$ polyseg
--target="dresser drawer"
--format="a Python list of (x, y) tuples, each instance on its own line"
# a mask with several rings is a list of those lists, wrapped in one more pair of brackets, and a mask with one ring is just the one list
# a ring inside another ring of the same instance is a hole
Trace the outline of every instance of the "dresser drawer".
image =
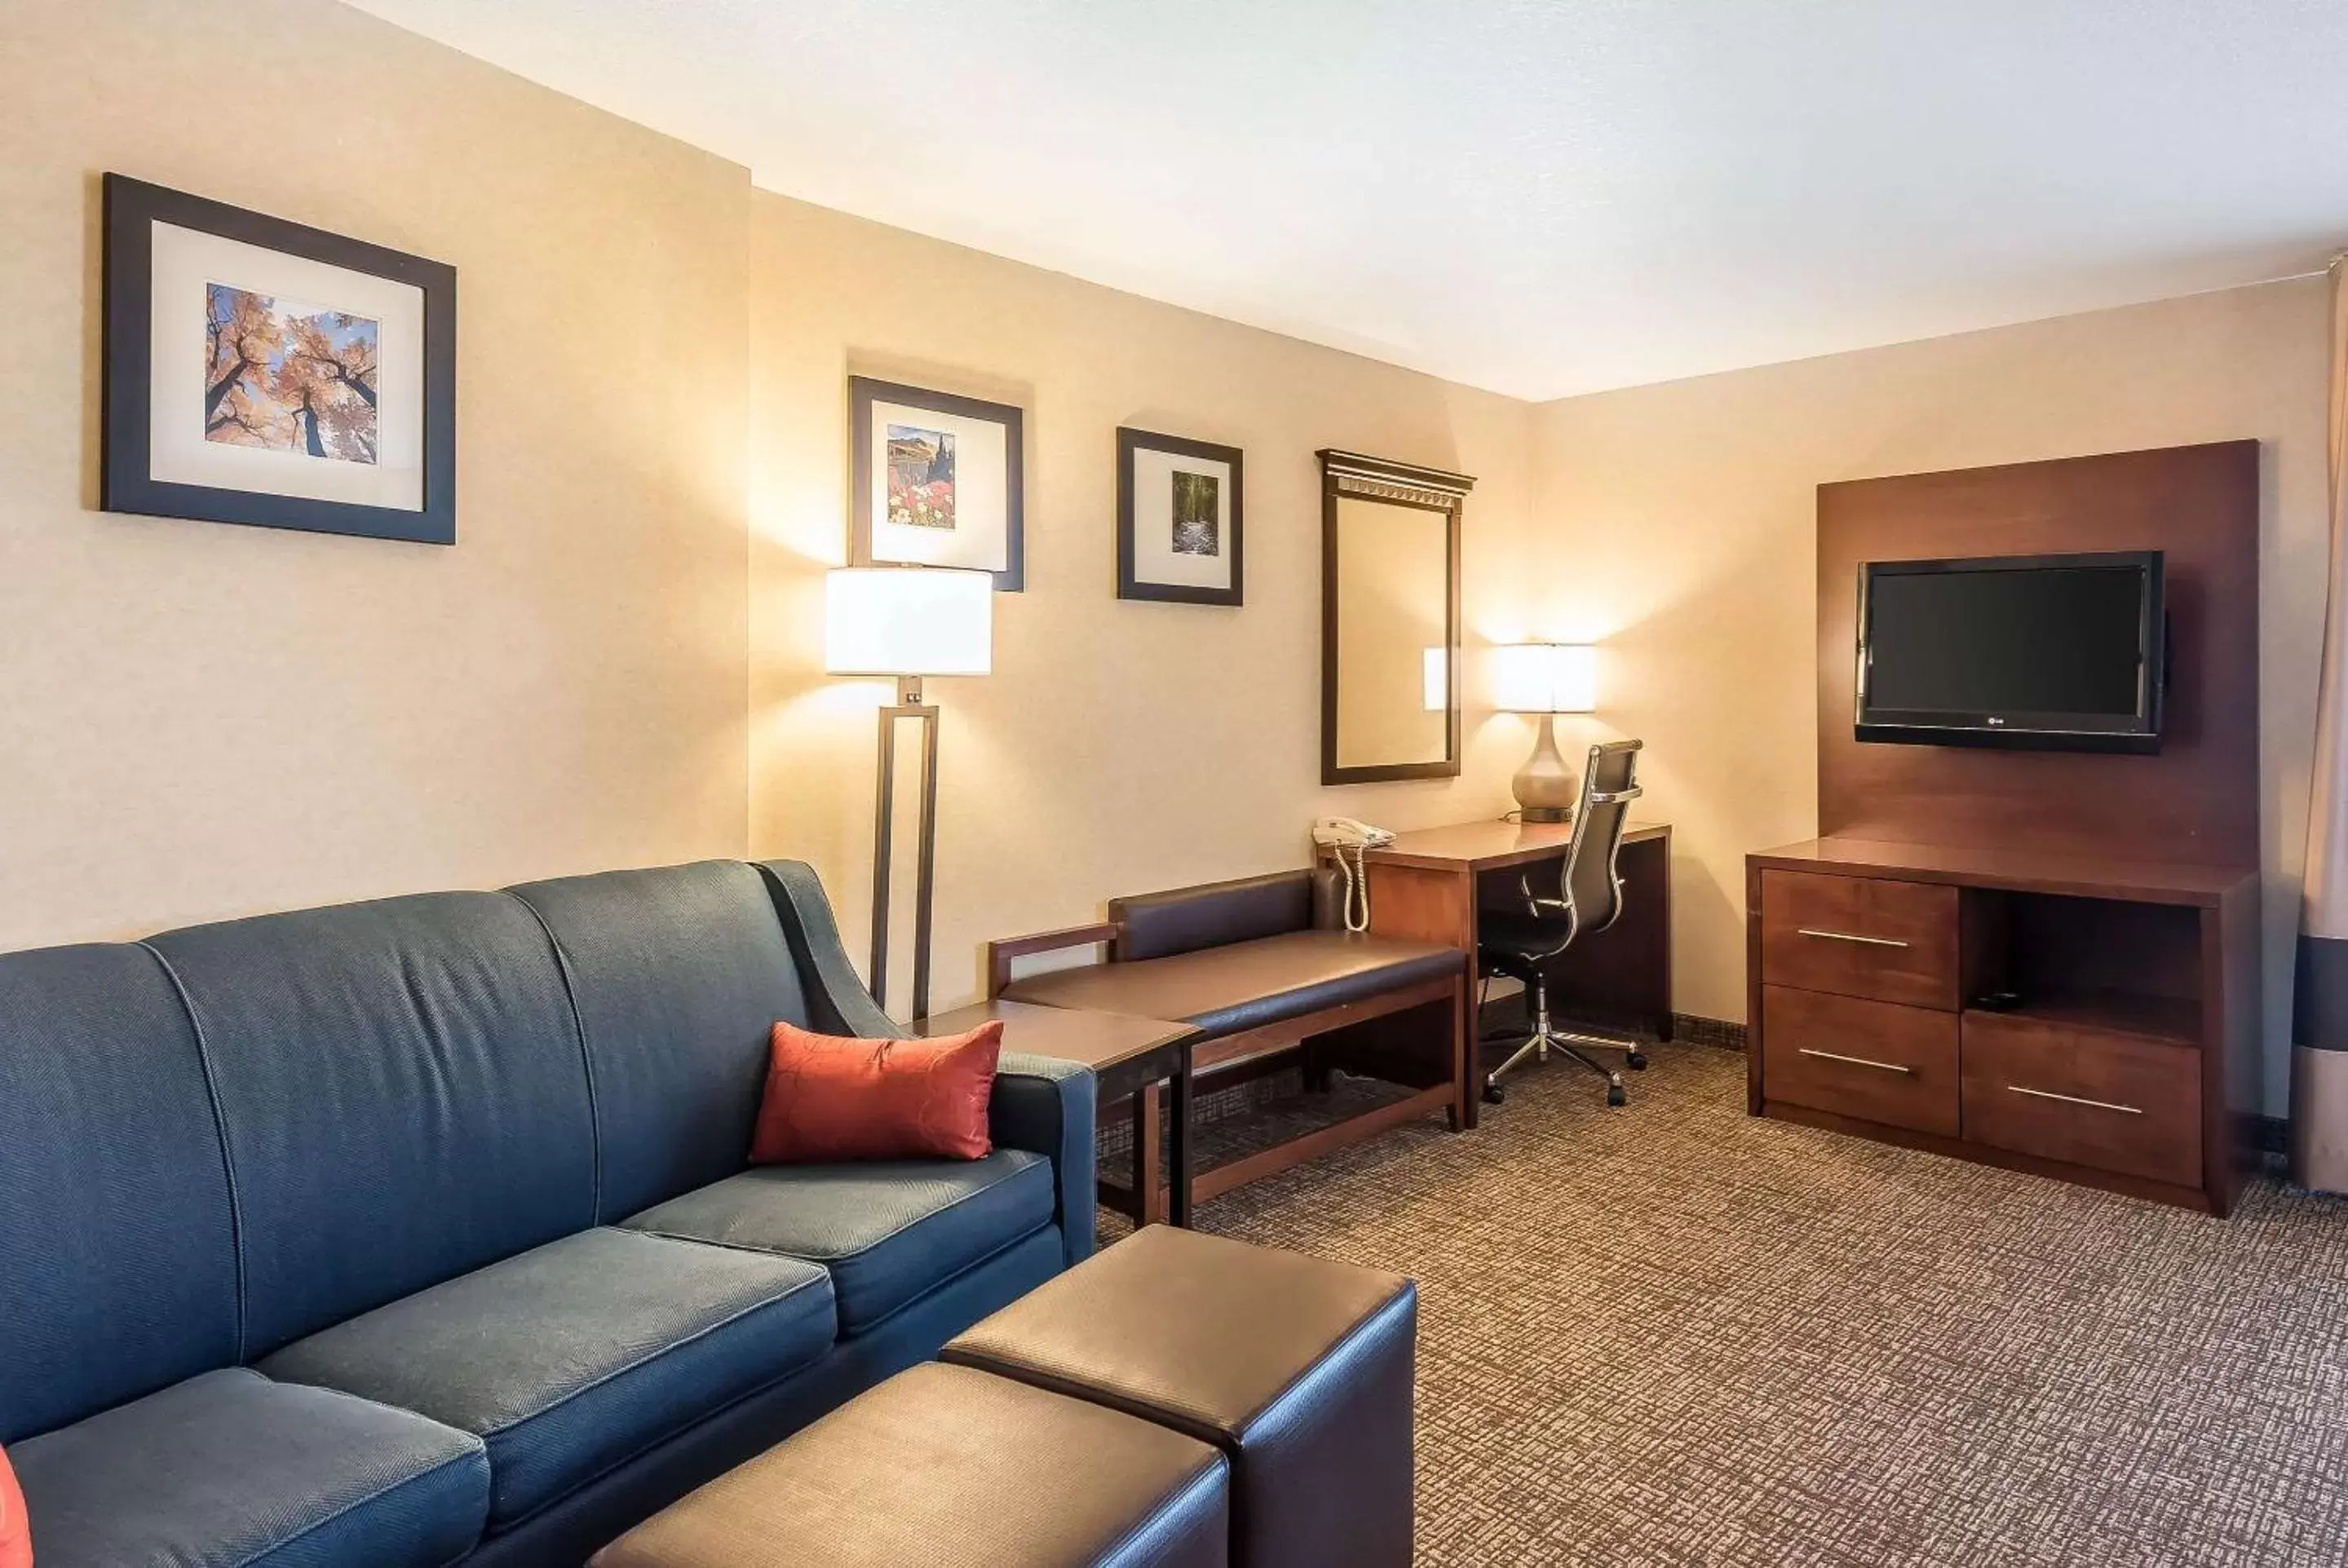
[(1762, 875), (1762, 978), (1765, 983), (1953, 1011), (1958, 1006), (1958, 889), (1947, 886), (1769, 869)]
[(1762, 989), (1764, 1098), (1871, 1122), (1953, 1137), (1959, 1132), (1958, 1017), (1953, 1013), (1766, 985)]
[(2189, 1187), (2202, 1184), (2200, 1056), (2193, 1048), (2041, 1022), (2023, 1016), (1973, 1012), (1963, 1015), (1961, 1044), (1963, 1133), (1967, 1140), (2011, 1151)]

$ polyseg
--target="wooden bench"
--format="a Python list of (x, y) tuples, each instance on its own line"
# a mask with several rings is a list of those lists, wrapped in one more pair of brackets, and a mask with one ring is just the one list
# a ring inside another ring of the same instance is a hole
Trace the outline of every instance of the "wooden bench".
[[(1193, 1176), (1191, 1194), (1200, 1200), (1441, 1109), (1456, 1130), (1477, 1121), (1468, 956), (1457, 948), (1313, 927), (1313, 872), (1299, 870), (1112, 900), (1105, 921), (986, 944), (989, 998), (1185, 1022), (1200, 1030), (1190, 1054), (1196, 1078), (1234, 1082), (1301, 1062), (1314, 1083), (1340, 1066), (1403, 1085), (1410, 1094)], [(1148, 1224), (1165, 1218), (1168, 1202), (1154, 1154), (1161, 1109), (1154, 1084), (1133, 1095), (1133, 1117), (1145, 1186), (1133, 1196), (1105, 1189), (1102, 1198)], [(1014, 979), (1014, 959), (1086, 947), (1106, 948), (1107, 960)]]

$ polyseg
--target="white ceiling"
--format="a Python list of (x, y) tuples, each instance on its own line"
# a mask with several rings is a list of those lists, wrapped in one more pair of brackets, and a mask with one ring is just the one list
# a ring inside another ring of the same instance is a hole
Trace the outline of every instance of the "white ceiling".
[(2348, 4), (2339, 0), (357, 0), (365, 9), (748, 166), (759, 186), (1138, 292), (1532, 399), (1670, 378), (2309, 272), (2348, 239)]

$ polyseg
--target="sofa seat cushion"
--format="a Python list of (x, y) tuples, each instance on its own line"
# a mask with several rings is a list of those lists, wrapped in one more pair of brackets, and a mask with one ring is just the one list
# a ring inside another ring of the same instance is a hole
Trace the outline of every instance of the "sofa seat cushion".
[(1050, 1161), (1023, 1150), (997, 1149), (981, 1159), (965, 1162), (910, 1161), (777, 1166), (754, 1169), (658, 1205), (625, 1222), (630, 1228), (660, 1235), (785, 1255), (821, 1265), (830, 1274), (842, 1334), (860, 1334), (963, 1271), (1051, 1224), (1056, 1202)]
[(276, 1383), (250, 1369), (210, 1372), (10, 1449), (26, 1492), (39, 1568), (438, 1568), (466, 1553), (483, 1533), (490, 1469), (479, 1439), (417, 1415), (328, 1389)]
[(1240, 1033), (1426, 981), (1455, 978), (1463, 972), (1467, 957), (1457, 948), (1368, 934), (1314, 929), (1291, 932), (1148, 959), (1092, 965), (1047, 972), (1015, 982), (1003, 993), (1007, 999), (1191, 1022), (1209, 1039)]
[(786, 1257), (691, 1244), (631, 1231), (600, 1228), (577, 1234), (428, 1289), (287, 1346), (261, 1364), (271, 1377), (343, 1390), (426, 1415), (484, 1440), (490, 1466), (489, 1526), (493, 1532), (522, 1519), (646, 1449), (822, 1358), (835, 1337), (831, 1286), (820, 1268)]

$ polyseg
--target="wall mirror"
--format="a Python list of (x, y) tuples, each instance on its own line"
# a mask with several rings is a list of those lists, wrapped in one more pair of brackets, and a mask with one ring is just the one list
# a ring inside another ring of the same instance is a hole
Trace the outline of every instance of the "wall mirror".
[(1457, 775), (1460, 772), (1459, 532), (1464, 497), (1474, 482), (1468, 477), (1334, 450), (1319, 452), (1323, 471), (1323, 548), (1322, 783), (1333, 784)]

